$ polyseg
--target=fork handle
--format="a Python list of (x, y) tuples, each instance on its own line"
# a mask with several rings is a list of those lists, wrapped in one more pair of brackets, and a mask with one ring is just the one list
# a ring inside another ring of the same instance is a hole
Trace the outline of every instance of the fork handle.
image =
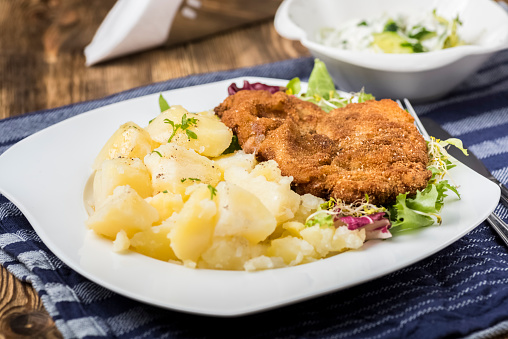
[(508, 188), (496, 179), (492, 179), (492, 181), (500, 187), (501, 191), (501, 195), (500, 199), (503, 204), (508, 208)]
[(508, 224), (507, 224), (494, 213), (492, 213), (488, 218), (487, 216), (487, 220), (494, 230), (495, 230), (505, 243), (507, 246), (508, 244)]

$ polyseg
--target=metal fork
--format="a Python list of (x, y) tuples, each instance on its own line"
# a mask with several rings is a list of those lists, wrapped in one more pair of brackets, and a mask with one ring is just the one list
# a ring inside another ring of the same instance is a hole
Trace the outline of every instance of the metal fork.
[[(492, 213), (486, 219), (493, 229), (495, 230), (505, 243), (508, 247), (508, 224), (504, 222), (501, 218), (494, 213)], [(408, 99), (404, 99), (405, 108), (399, 99), (397, 101), (398, 105), (403, 109), (405, 109), (411, 114), (415, 121), (415, 125), (426, 141), (431, 139), (425, 128), (421, 122), (414, 109)]]

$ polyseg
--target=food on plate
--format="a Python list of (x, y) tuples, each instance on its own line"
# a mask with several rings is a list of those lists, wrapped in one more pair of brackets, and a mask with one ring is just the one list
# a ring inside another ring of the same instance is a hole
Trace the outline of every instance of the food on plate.
[(219, 269), (254, 270), (288, 266), (312, 261), (347, 250), (361, 247), (366, 235), (363, 229), (324, 230), (318, 225), (305, 227), (306, 218), (318, 210), (324, 200), (309, 194), (301, 196), (291, 189), (292, 178), (283, 175), (276, 161), (259, 162), (253, 155), (240, 150), (230, 152), (233, 132), (211, 112), (190, 113), (182, 107), (175, 105), (162, 112), (144, 128), (130, 122), (123, 125), (113, 135), (100, 152), (94, 165), (95, 171), (93, 185), (94, 212), (86, 222), (89, 228), (98, 234), (113, 240), (113, 249), (117, 251), (133, 250), (156, 259), (178, 263), (191, 267)]
[(368, 195), (373, 204), (383, 204), (394, 202), (398, 194), (405, 193), (413, 195), (419, 190), (425, 189), (432, 173), (427, 169), (428, 161), (426, 142), (413, 124), (414, 119), (394, 102), (386, 99), (379, 101), (369, 100), (363, 103), (352, 103), (344, 107), (335, 109), (327, 113), (313, 103), (304, 101), (283, 92), (272, 94), (266, 91), (243, 90), (229, 97), (215, 109), (218, 116), (238, 137), (239, 142), (245, 152), (255, 154), (259, 161), (276, 160), (284, 176), (293, 176), (293, 186), (296, 192), (302, 194), (308, 193), (325, 198), (330, 197), (352, 203)]
[(459, 192), (443, 177), (452, 166), (444, 147), (450, 143), (462, 147), (459, 140), (442, 141), (431, 139), (427, 146), (412, 124), (412, 118), (389, 100), (373, 101), (371, 96), (362, 92), (344, 97), (336, 91), (323, 64), (317, 60), (307, 90), (302, 93), (299, 78), (292, 79), (285, 88), (256, 84), (230, 88), (231, 96), (215, 109), (223, 121), (212, 111), (192, 113), (177, 105), (170, 106), (160, 95), (161, 113), (144, 127), (131, 122), (123, 124), (105, 144), (91, 167), (95, 170), (93, 184), (93, 210), (85, 224), (95, 233), (112, 240), (112, 249), (121, 252), (129, 249), (150, 257), (195, 268), (254, 271), (308, 263), (349, 250), (361, 248), (366, 240), (390, 238), (393, 232), (428, 226), (440, 221), (439, 214), (447, 191)]
[(336, 48), (346, 50), (376, 53), (418, 53), (435, 51), (467, 44), (458, 36), (458, 30), (462, 23), (458, 16), (448, 19), (434, 12), (390, 15), (385, 14), (378, 17), (366, 19), (354, 19), (341, 24), (336, 27), (326, 27), (320, 30), (317, 39), (318, 43)]

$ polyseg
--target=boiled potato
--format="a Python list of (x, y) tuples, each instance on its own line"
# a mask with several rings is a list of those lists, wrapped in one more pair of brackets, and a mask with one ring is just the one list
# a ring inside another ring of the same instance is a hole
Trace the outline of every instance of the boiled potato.
[(127, 250), (130, 246), (130, 240), (124, 230), (120, 230), (117, 234), (116, 238), (113, 242), (113, 251), (116, 252), (121, 252)]
[(249, 174), (245, 169), (238, 167), (232, 167), (226, 170), (224, 174), (224, 179), (228, 182), (233, 183), (254, 194), (275, 217), (278, 223), (282, 223), (293, 218), (300, 205), (300, 196), (292, 190), (290, 186), (292, 178), (281, 176), (277, 163), (271, 160), (266, 162), (258, 164)]
[(183, 261), (191, 261), (196, 263), (199, 257), (211, 244), (215, 226), (217, 219), (217, 212), (216, 197), (212, 193), (213, 190), (207, 185), (202, 184), (195, 189), (189, 198), (185, 203), (182, 209), (175, 218), (175, 224), (169, 234), (169, 238), (171, 241), (171, 247), (178, 258)]
[(228, 169), (232, 167), (239, 167), (244, 169), (248, 172), (251, 172), (258, 163), (256, 159), (254, 154), (246, 154), (242, 149), (233, 153), (220, 156), (213, 159), (216, 164), (223, 174)]
[(284, 261), (281, 257), (269, 257), (265, 255), (260, 255), (262, 256), (255, 257), (246, 261), (243, 266), (244, 270), (248, 271), (252, 271), (269, 269), (285, 267), (286, 265)]
[(174, 212), (178, 212), (182, 209), (183, 205), (183, 200), (181, 195), (167, 192), (168, 193), (161, 192), (152, 197), (149, 197), (145, 199), (149, 204), (156, 208), (159, 213), (159, 220), (154, 224), (158, 224), (170, 217)]
[(184, 147), (172, 143), (163, 145), (158, 148), (153, 152), (145, 157), (144, 161), (152, 177), (152, 184), (155, 194), (166, 190), (169, 192), (184, 195), (187, 187), (199, 183), (209, 184), (215, 186), (219, 181), (221, 177), (221, 173), (213, 161), (204, 156), (198, 154), (193, 150), (189, 150)]
[(214, 237), (212, 245), (201, 255), (202, 260), (198, 263), (198, 267), (205, 268), (231, 270), (242, 270), (245, 262), (255, 257), (262, 255), (266, 250), (265, 246), (258, 244), (253, 244), (242, 237), (235, 236), (233, 237)]
[(102, 204), (109, 195), (113, 194), (114, 189), (119, 186), (129, 185), (133, 189), (143, 198), (151, 196), (153, 191), (150, 174), (142, 161), (137, 158), (113, 158), (115, 159), (105, 160), (95, 174), (93, 188), (94, 201), (96, 208)]
[(267, 255), (271, 257), (278, 257), (282, 258), (287, 265), (291, 266), (296, 265), (302, 262), (308, 256), (316, 256), (314, 248), (311, 244), (304, 240), (296, 237), (288, 236), (289, 237), (279, 238), (272, 241), (267, 251)]
[[(176, 133), (171, 140), (171, 142), (194, 150), (198, 153), (205, 156), (214, 157), (221, 155), (231, 142), (233, 134), (231, 130), (216, 117), (203, 114), (190, 113), (181, 106), (175, 105), (163, 112), (148, 125), (146, 129), (152, 138), (160, 143), (167, 143), (173, 133), (173, 125), (182, 125), (182, 118), (185, 113), (186, 119), (195, 119), (195, 124), (190, 124), (187, 129), (195, 134), (196, 138), (191, 138), (183, 128), (178, 129)], [(169, 123), (170, 120), (173, 124)]]
[(130, 238), (136, 233), (150, 228), (155, 221), (159, 219), (157, 210), (149, 204), (133, 189), (128, 186), (118, 186), (113, 192), (86, 222), (87, 226), (92, 229), (97, 233), (105, 236), (114, 239), (121, 230), (125, 231), (126, 235)]
[(226, 182), (221, 182), (217, 187), (218, 209), (218, 220), (215, 229), (214, 236), (241, 236), (248, 240), (251, 244), (255, 244), (266, 239), (275, 229), (277, 223), (274, 216), (256, 196), (240, 187), (234, 184)]
[(173, 260), (178, 260), (170, 245), (170, 240), (167, 236), (171, 229), (171, 225), (165, 224), (153, 227), (135, 234), (130, 241), (131, 247), (137, 252), (156, 259), (164, 261)]
[(155, 148), (161, 145), (153, 140), (152, 140), (148, 132), (133, 122), (129, 122), (122, 125), (109, 139), (103, 147), (96, 158), (92, 167), (94, 169), (98, 169), (104, 160), (112, 159), (121, 157), (124, 158), (138, 158), (142, 159)]
[(344, 226), (336, 228), (332, 227), (321, 227), (316, 225), (314, 226), (305, 228), (299, 232), (302, 238), (312, 245), (321, 258), (325, 257), (332, 252), (341, 252), (350, 249), (355, 249), (359, 248), (363, 245), (365, 238), (365, 233), (364, 229), (352, 230), (348, 230), (348, 228)]

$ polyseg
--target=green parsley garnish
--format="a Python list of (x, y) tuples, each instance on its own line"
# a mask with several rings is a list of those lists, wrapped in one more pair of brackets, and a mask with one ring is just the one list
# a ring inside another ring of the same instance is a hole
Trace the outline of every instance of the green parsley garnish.
[(169, 109), (170, 107), (170, 106), (167, 101), (166, 101), (162, 95), (160, 93), (159, 100), (160, 111), (163, 112)]
[(166, 119), (164, 119), (164, 123), (167, 123), (171, 125), (173, 129), (173, 131), (169, 139), (168, 138), (168, 143), (171, 142), (172, 138), (176, 135), (176, 132), (180, 129), (186, 132), (187, 136), (191, 139), (197, 139), (197, 135), (192, 131), (191, 131), (187, 129), (191, 126), (196, 126), (198, 119), (196, 118), (187, 118), (187, 117), (186, 113), (182, 116), (181, 123), (179, 124), (175, 124), (172, 120)]
[(216, 195), (217, 191), (214, 187), (209, 184), (207, 185), (209, 186), (207, 186), (211, 193), (211, 195), (210, 199), (213, 200), (214, 196)]
[(238, 138), (235, 134), (234, 136), (233, 134), (231, 142), (227, 149), (221, 154), (227, 154), (233, 153), (237, 150), (241, 150), (242, 149), (240, 145), (239, 144)]
[(152, 152), (155, 153), (159, 155), (161, 157), (163, 157), (161, 153), (159, 151), (155, 150)]
[(182, 183), (186, 181), (187, 180), (192, 181), (196, 181), (198, 182), (202, 180), (198, 178), (182, 178), (181, 181)]
[(166, 190), (162, 191), (162, 193), (169, 193), (167, 192), (169, 191)]

